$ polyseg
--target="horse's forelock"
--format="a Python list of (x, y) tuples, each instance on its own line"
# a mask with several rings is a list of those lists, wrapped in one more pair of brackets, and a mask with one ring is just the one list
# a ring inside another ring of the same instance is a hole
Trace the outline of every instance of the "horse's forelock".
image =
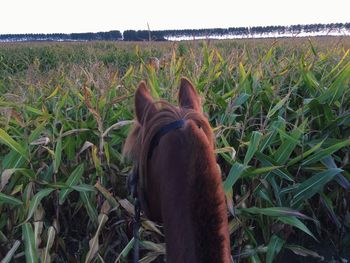
[[(128, 136), (123, 151), (124, 156), (141, 165), (141, 172), (146, 170), (147, 162), (147, 157), (152, 139), (155, 135), (164, 125), (181, 119), (188, 120), (192, 120), (200, 127), (201, 127), (207, 136), (210, 143), (213, 143), (212, 131), (207, 119), (202, 113), (191, 109), (187, 109), (175, 106), (166, 101), (161, 100), (154, 103), (158, 110), (152, 117), (146, 119), (147, 121), (143, 123), (143, 125), (137, 122)], [(148, 112), (145, 113), (147, 116)]]

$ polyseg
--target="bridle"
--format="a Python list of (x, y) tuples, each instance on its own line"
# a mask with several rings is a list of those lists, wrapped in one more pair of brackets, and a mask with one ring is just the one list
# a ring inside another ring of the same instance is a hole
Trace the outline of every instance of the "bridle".
[[(130, 193), (134, 200), (134, 209), (135, 211), (133, 221), (133, 228), (134, 248), (133, 261), (136, 263), (139, 261), (139, 242), (140, 242), (139, 238), (140, 218), (141, 207), (140, 202), (140, 196), (137, 190), (140, 174), (140, 167), (139, 163), (135, 163), (133, 168), (129, 175), (128, 180), (128, 188)], [(168, 133), (174, 130), (181, 128), (185, 125), (186, 120), (181, 119), (176, 121), (175, 121), (165, 125), (159, 129), (151, 140), (149, 150), (147, 156), (147, 160), (150, 160), (155, 149), (158, 145), (162, 137)], [(141, 186), (140, 189), (144, 189), (144, 186)], [(145, 196), (145, 193), (140, 193), (144, 196)]]

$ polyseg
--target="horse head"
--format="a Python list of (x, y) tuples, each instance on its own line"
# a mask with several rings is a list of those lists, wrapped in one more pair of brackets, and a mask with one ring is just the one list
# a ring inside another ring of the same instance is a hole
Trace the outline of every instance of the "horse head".
[(230, 262), (230, 249), (225, 199), (221, 181), (221, 176), (216, 161), (214, 151), (214, 137), (208, 120), (203, 113), (198, 93), (190, 81), (182, 77), (179, 90), (177, 107), (165, 101), (154, 101), (145, 82), (140, 83), (135, 94), (135, 112), (137, 121), (126, 142), (124, 152), (134, 161), (134, 170), (137, 175), (137, 194), (141, 202), (141, 207), (150, 219), (164, 224), (167, 253), (167, 262)]

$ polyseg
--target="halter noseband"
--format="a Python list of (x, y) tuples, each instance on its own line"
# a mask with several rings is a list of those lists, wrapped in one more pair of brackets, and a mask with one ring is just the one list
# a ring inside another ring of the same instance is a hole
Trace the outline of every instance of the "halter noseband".
[[(139, 166), (140, 165), (136, 164), (129, 175), (128, 180), (128, 189), (130, 193), (134, 199), (134, 206), (135, 212), (133, 222), (134, 251), (134, 261), (135, 263), (139, 261), (139, 238), (140, 216), (140, 200), (139, 195), (137, 189), (139, 178)], [(149, 149), (147, 157), (147, 161), (151, 158), (154, 150), (158, 145), (162, 137), (171, 131), (176, 130), (183, 127), (186, 121), (183, 119), (178, 120), (165, 125), (159, 129), (151, 140)], [(143, 195), (144, 197), (144, 193), (140, 193)], [(141, 188), (143, 189), (143, 185)]]

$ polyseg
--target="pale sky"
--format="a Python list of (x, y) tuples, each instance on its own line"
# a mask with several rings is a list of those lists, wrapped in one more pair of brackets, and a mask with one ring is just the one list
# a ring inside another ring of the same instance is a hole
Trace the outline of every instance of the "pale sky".
[(308, 24), (315, 23), (350, 22), (350, 0), (246, 0), (204, 0), (200, 1), (182, 0), (169, 1), (165, 0), (113, 0), (28, 0), (0, 0), (0, 34), (15, 33), (58, 33), (93, 32), (115, 30), (123, 31), (127, 29), (143, 30), (147, 29), (147, 22), (152, 30), (171, 29), (190, 29), (218, 27), (222, 28), (242, 26), (275, 25)]

